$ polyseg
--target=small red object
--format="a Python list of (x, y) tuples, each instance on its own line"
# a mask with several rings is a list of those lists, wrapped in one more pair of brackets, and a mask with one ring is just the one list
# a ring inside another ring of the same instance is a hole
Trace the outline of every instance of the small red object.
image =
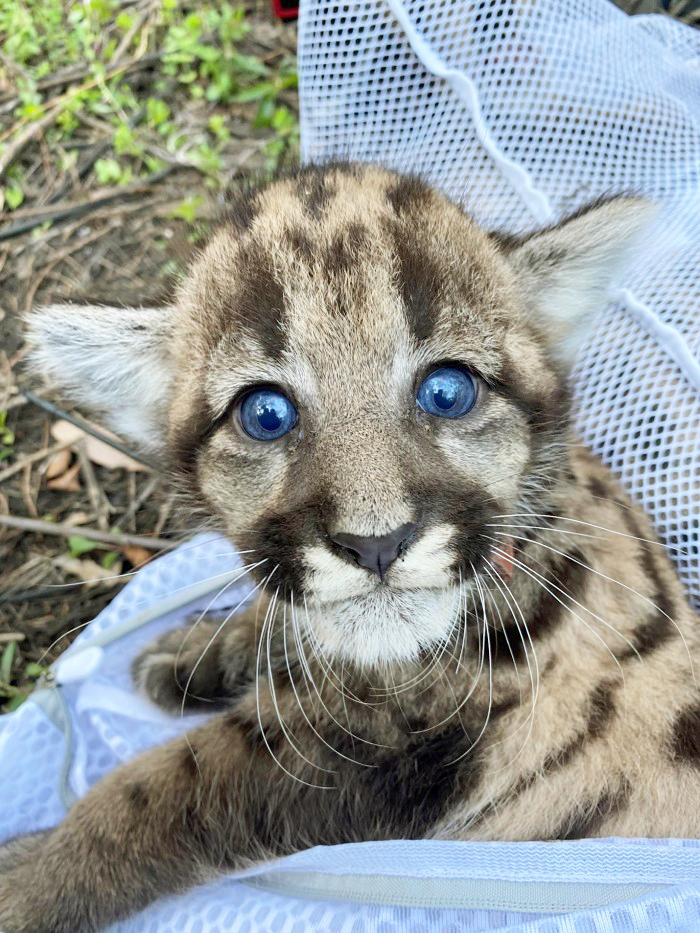
[(501, 547), (494, 549), (491, 556), (491, 560), (495, 567), (500, 577), (505, 581), (509, 581), (512, 577), (514, 569), (514, 546), (513, 539), (507, 538)]
[(289, 2), (289, 0), (272, 0), (273, 11), (278, 18), (285, 20), (296, 18), (298, 16), (299, 8), (298, 2)]

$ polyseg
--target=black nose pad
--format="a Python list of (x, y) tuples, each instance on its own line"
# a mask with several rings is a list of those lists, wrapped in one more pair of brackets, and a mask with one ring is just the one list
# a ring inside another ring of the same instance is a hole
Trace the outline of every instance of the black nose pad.
[(357, 564), (377, 574), (382, 582), (386, 572), (392, 564), (408, 546), (410, 540), (417, 527), (416, 523), (407, 523), (387, 535), (366, 537), (350, 534), (340, 533), (328, 535), (332, 541), (348, 553)]

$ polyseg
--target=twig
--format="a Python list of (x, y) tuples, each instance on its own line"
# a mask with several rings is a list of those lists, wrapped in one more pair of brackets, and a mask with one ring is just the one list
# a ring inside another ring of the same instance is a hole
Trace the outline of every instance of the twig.
[(28, 126), (26, 130), (10, 143), (5, 151), (0, 158), (0, 180), (3, 177), (6, 171), (14, 160), (33, 138), (51, 124), (63, 109), (63, 105), (60, 103), (47, 112), (39, 119)]
[(59, 406), (44, 399), (25, 389), (19, 389), (28, 400), (49, 413), (65, 420), (106, 444), (137, 461), (155, 470), (159, 471), (163, 468), (153, 460), (142, 454), (134, 452), (131, 448), (98, 430), (84, 420), (69, 413)]
[[(147, 56), (141, 55), (127, 61), (117, 66), (100, 77), (91, 80), (71, 89), (39, 106), (40, 110), (48, 111), (51, 107), (50, 112), (55, 115), (63, 109), (63, 105), (68, 103), (71, 99), (83, 92), (102, 85), (119, 74), (129, 70), (137, 63)], [(0, 142), (10, 137), (15, 130), (20, 126), (31, 121), (32, 117), (24, 117), (16, 125), (0, 135)], [(42, 122), (48, 114), (46, 114), (39, 121), (31, 122), (32, 135), (37, 124)], [(160, 53), (156, 56), (160, 59)], [(2, 173), (0, 170), (0, 178)]]
[(50, 448), (35, 452), (26, 456), (16, 463), (0, 472), (0, 483), (8, 479), (12, 476), (21, 471), (29, 464), (33, 463), (52, 456), (74, 445), (76, 441), (71, 441), (58, 444)]
[(0, 633), (0, 644), (3, 644), (11, 642), (21, 642), (26, 639), (26, 635), (24, 633), (16, 632), (8, 632), (4, 633)]
[(136, 34), (144, 24), (150, 13), (150, 9), (145, 9), (139, 13), (123, 37), (109, 63), (110, 67), (116, 65), (129, 47)]
[(162, 538), (132, 535), (120, 533), (99, 531), (85, 527), (8, 515), (0, 515), (0, 526), (19, 530), (64, 537), (79, 536), (118, 548), (128, 546), (135, 546), (154, 551), (174, 548), (181, 542)]
[(93, 509), (97, 516), (97, 520), (101, 530), (108, 530), (109, 524), (110, 504), (102, 488), (98, 482), (95, 471), (86, 453), (84, 442), (77, 442), (76, 450), (80, 464), (81, 471), (87, 487), (88, 496)]
[(54, 253), (49, 263), (41, 269), (40, 274), (34, 276), (25, 298), (24, 308), (27, 313), (31, 310), (36, 293), (47, 277), (51, 275), (55, 267), (68, 258), (72, 253), (97, 240), (109, 234), (117, 225), (115, 220), (105, 229), (100, 229), (71, 243), (65, 248)]
[[(59, 585), (52, 585), (54, 586), (35, 587), (26, 590), (8, 591), (0, 594), (0, 604), (8, 604), (28, 602), (38, 599), (56, 598), (65, 596), (65, 591), (61, 589)], [(85, 585), (85, 581), (79, 580), (70, 584), (72, 590)], [(0, 640), (6, 636), (0, 635)]]
[[(37, 84), (37, 90), (41, 92), (60, 86), (69, 85), (86, 77), (92, 72), (90, 66), (76, 65), (58, 72), (51, 76), (44, 79)], [(161, 60), (163, 52), (156, 51), (130, 60), (126, 69), (130, 71), (144, 69)], [(10, 109), (16, 105), (18, 99), (16, 95), (0, 96), (0, 109)]]
[[(97, 143), (89, 150), (86, 156), (81, 162), (77, 169), (77, 181), (83, 181), (91, 171), (94, 164), (102, 155), (113, 146), (113, 132), (108, 138)], [(72, 181), (68, 181), (59, 188), (48, 200), (47, 204), (54, 204), (67, 195), (69, 191), (76, 187)], [(132, 129), (139, 124), (145, 115), (147, 109), (143, 106), (130, 118), (127, 125)], [(79, 118), (89, 123), (89, 115), (79, 114)]]
[[(150, 477), (138, 495), (133, 500), (125, 512), (116, 518), (116, 524), (122, 526), (127, 523), (132, 521), (137, 511), (152, 494), (161, 482), (160, 476), (156, 475)], [(135, 474), (130, 472), (128, 477), (135, 478)]]
[(160, 171), (135, 183), (114, 189), (110, 189), (108, 194), (72, 205), (58, 204), (53, 207), (45, 208), (28, 209), (25, 213), (25, 219), (9, 225), (0, 230), (0, 241), (14, 237), (33, 229), (48, 221), (54, 222), (73, 217), (79, 217), (116, 201), (142, 194), (161, 181), (178, 166), (169, 165)]

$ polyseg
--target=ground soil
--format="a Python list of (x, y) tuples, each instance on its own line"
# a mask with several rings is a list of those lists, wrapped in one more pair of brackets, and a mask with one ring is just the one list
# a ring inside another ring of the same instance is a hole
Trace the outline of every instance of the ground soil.
[[(164, 481), (154, 473), (106, 468), (80, 460), (77, 449), (71, 452), (71, 465), (78, 464), (73, 489), (50, 489), (46, 475), (49, 458), (40, 454), (55, 444), (50, 431), (55, 418), (22, 396), (23, 387), (48, 394), (29, 379), (22, 365), (26, 353), (20, 316), (32, 307), (58, 301), (95, 302), (123, 305), (149, 305), (167, 298), (194, 245), (206, 234), (207, 220), (218, 208), (201, 173), (172, 165), (159, 177), (118, 190), (99, 187), (92, 173), (81, 179), (61, 173), (47, 158), (40, 134), (23, 153), (24, 164), (33, 164), (35, 196), (11, 214), (0, 215), (0, 411), (7, 410), (7, 427), (15, 434), (11, 455), (0, 463), (0, 515), (73, 524), (77, 536), (82, 528), (111, 529), (146, 537), (173, 538), (186, 536), (192, 529), (182, 524)], [(71, 558), (68, 538), (0, 526), (0, 712), (15, 707), (31, 688), (39, 673), (36, 665), (45, 666), (69, 645), (71, 638), (111, 600), (136, 565), (158, 550), (105, 545)], [(265, 143), (272, 131), (252, 129), (252, 108), (232, 107), (225, 114), (231, 137), (225, 152), (226, 183), (236, 185), (237, 179), (262, 169)], [(242, 51), (269, 59), (295, 50), (295, 26), (275, 21), (265, 4), (250, 13), (252, 26)], [(202, 195), (207, 201), (203, 222), (194, 226), (171, 215), (186, 196)], [(90, 581), (109, 553), (114, 562), (101, 581)], [(176, 91), (168, 102), (172, 108), (192, 104)], [(89, 156), (99, 142), (84, 136), (79, 144)], [(285, 104), (296, 108), (294, 91), (286, 93)], [(192, 106), (193, 129), (199, 116)], [(33, 227), (18, 233), (20, 224)]]

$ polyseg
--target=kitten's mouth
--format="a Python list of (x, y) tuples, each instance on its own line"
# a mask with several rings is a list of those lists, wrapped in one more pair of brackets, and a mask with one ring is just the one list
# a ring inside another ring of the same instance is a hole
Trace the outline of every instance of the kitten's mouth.
[(378, 585), (361, 595), (355, 595), (324, 602), (307, 603), (306, 622), (313, 630), (317, 642), (328, 655), (361, 665), (372, 666), (417, 660), (423, 652), (447, 637), (458, 621), (461, 601), (460, 587), (456, 586), (417, 587), (400, 589), (386, 585)]

